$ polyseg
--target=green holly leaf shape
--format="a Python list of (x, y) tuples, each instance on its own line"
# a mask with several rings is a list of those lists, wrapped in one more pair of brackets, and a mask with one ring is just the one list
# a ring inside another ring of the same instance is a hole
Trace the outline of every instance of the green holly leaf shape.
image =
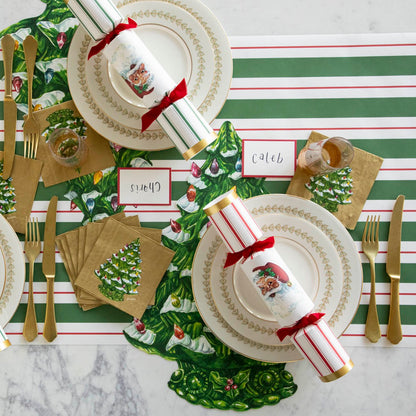
[(221, 377), (218, 372), (211, 372), (210, 376), (210, 380), (213, 385), (214, 390), (223, 394), (227, 397), (233, 400), (239, 395), (241, 389), (244, 389), (249, 380), (250, 369), (246, 369), (240, 371), (230, 379), (226, 377)]
[(221, 393), (224, 393), (224, 389), (227, 384), (227, 380), (229, 380), (225, 377), (221, 377), (218, 371), (212, 371), (210, 374), (209, 379), (213, 386), (213, 390), (217, 391)]
[(238, 372), (233, 378), (234, 382), (238, 387), (238, 389), (244, 389), (249, 380), (250, 370), (251, 369), (246, 369)]

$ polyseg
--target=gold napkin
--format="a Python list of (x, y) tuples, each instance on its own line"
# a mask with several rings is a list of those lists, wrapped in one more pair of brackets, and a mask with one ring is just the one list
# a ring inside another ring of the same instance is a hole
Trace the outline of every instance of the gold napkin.
[(142, 316), (173, 257), (174, 252), (158, 243), (147, 236), (138, 228), (134, 229), (110, 218), (104, 225), (104, 227), (84, 265), (76, 281), (76, 285), (102, 301), (111, 305), (137, 318)]
[(69, 180), (94, 172), (106, 169), (115, 165), (114, 157), (108, 141), (97, 133), (87, 124), (86, 135), (86, 142), (88, 149), (88, 155), (86, 161), (79, 168), (67, 167), (63, 166), (56, 162), (52, 155), (46, 142), (45, 131), (50, 125), (47, 118), (53, 114), (58, 114), (63, 111), (72, 111), (73, 119), (81, 117), (72, 100), (64, 103), (35, 112), (34, 115), (39, 122), (42, 134), (39, 144), (37, 159), (44, 161), (44, 166), (42, 172), (42, 178), (46, 187)]
[[(83, 310), (88, 310), (100, 306), (104, 303), (84, 290), (76, 286), (77, 277), (81, 270), (85, 261), (90, 253), (103, 229), (105, 222), (111, 218), (124, 224), (135, 230), (139, 230), (145, 235), (160, 244), (161, 240), (161, 229), (141, 228), (138, 216), (127, 216), (122, 212), (95, 222), (89, 223), (86, 225), (59, 235), (56, 238), (57, 246), (61, 253), (62, 258), (73, 288), (78, 303)], [(154, 305), (154, 297), (149, 300), (150, 305)]]
[[(349, 195), (344, 196), (346, 204), (340, 204), (335, 207), (336, 211), (331, 213), (336, 217), (349, 229), (354, 229), (376, 178), (383, 161), (381, 157), (375, 155), (354, 147), (354, 157), (350, 165), (351, 171), (347, 172), (343, 182), (346, 184), (345, 190)], [(315, 197), (313, 186), (314, 182), (302, 169), (297, 168), (294, 176), (287, 190), (287, 194), (298, 196), (314, 201), (325, 207), (325, 201), (321, 201), (326, 197)], [(327, 137), (316, 132), (312, 132), (305, 146), (307, 146), (311, 143), (326, 139)], [(328, 189), (332, 186), (337, 187), (336, 183), (325, 185)], [(328, 176), (321, 179), (323, 183)], [(320, 188), (315, 191), (321, 192)]]
[[(15, 155), (13, 166), (9, 180), (5, 181), (0, 177), (0, 199), (5, 202), (0, 202), (0, 211), (5, 217), (16, 232), (24, 234), (26, 229), (26, 222), (31, 212), (33, 203), (37, 189), (43, 162), (37, 160), (24, 158), (21, 156)], [(3, 161), (3, 152), (0, 150), (0, 160)]]

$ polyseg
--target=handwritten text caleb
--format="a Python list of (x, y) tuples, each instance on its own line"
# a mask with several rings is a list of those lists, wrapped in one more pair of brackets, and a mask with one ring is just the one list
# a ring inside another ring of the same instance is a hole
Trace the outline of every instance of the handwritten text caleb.
[(242, 142), (242, 177), (289, 177), (293, 176), (295, 170), (296, 150), (296, 140), (267, 139), (244, 139)]
[(268, 152), (262, 153), (264, 152), (259, 152), (261, 153), (253, 153), (252, 156), (252, 163), (255, 164), (263, 162), (263, 163), (270, 164), (275, 164), (273, 163), (279, 164), (283, 163), (283, 157), (282, 157), (280, 152), (277, 154), (273, 153), (271, 154)]

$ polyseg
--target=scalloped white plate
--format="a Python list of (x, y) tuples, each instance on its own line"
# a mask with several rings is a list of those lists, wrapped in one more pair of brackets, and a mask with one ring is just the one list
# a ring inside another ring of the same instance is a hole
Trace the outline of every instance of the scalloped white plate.
[[(135, 19), (138, 24), (137, 33), (170, 75), (175, 82), (186, 79), (188, 88), (188, 97), (208, 122), (212, 121), (220, 111), (227, 97), (232, 77), (232, 59), (228, 39), (219, 22), (208, 8), (198, 1), (188, 0), (179, 2), (162, 0), (150, 1), (131, 0), (117, 5), (123, 15)], [(84, 118), (96, 131), (109, 140), (127, 148), (142, 150), (160, 150), (173, 147), (173, 143), (156, 123), (147, 132), (141, 133), (141, 116), (147, 111), (142, 102), (127, 86), (109, 64), (105, 56), (101, 53), (88, 60), (87, 55), (92, 44), (91, 39), (83, 28), (79, 27), (74, 35), (68, 55), (68, 81), (72, 97), (78, 109)]]
[[(273, 235), (277, 237), (276, 242), (277, 249), (315, 304), (315, 311), (326, 312), (326, 319), (336, 336), (340, 336), (349, 325), (355, 314), (360, 301), (362, 285), (362, 271), (360, 259), (353, 240), (345, 228), (333, 215), (313, 202), (289, 195), (272, 194), (246, 199), (245, 204), (266, 236)], [(253, 290), (250, 282), (240, 271), (239, 265), (223, 269), (226, 253), (226, 249), (214, 228), (209, 228), (201, 240), (196, 252), (193, 266), (192, 279), (195, 300), (200, 313), (207, 325), (222, 342), (237, 352), (253, 359), (271, 362), (285, 362), (298, 360), (302, 357), (293, 346), (286, 341), (280, 342), (275, 334), (278, 325), (258, 294)]]
[(19, 304), (23, 291), (25, 280), (25, 260), (21, 244), (14, 230), (3, 216), (0, 214), (0, 305), (0, 324), (3, 328), (7, 324), (14, 314)]

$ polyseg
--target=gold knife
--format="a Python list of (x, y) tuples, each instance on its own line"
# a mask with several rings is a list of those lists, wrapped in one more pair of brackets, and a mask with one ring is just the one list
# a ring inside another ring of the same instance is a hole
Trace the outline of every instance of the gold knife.
[(1, 43), (3, 54), (5, 81), (4, 112), (4, 160), (2, 176), (4, 180), (9, 179), (13, 164), (15, 152), (15, 139), (17, 115), (17, 107), (12, 95), (12, 82), (13, 60), (15, 41), (11, 35), (6, 35), (2, 38)]
[(403, 195), (399, 195), (396, 200), (393, 210), (389, 229), (388, 244), (386, 267), (386, 271), (391, 280), (391, 287), (390, 308), (387, 332), (387, 339), (389, 339), (391, 343), (398, 344), (402, 339), (402, 333), (400, 315), (399, 290), (400, 272), (400, 256), (401, 242), (402, 216), (405, 197)]
[(49, 342), (51, 342), (57, 337), (54, 301), (54, 289), (55, 267), (55, 247), (56, 225), (56, 215), (58, 196), (53, 196), (50, 201), (47, 213), (45, 227), (42, 269), (47, 281), (47, 291), (46, 310), (43, 334), (44, 338)]

